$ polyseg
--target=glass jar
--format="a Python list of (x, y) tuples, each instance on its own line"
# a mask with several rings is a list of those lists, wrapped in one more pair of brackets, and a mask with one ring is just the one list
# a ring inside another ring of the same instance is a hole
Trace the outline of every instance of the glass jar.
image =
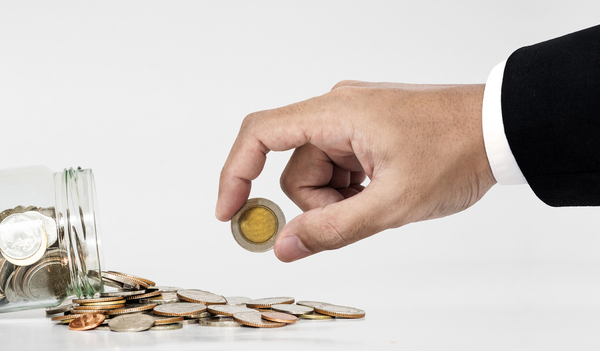
[(97, 222), (95, 187), (92, 171), (88, 169), (66, 169), (62, 172), (54, 173), (42, 166), (0, 170), (0, 313), (35, 308), (45, 308), (59, 305), (67, 296), (89, 297), (102, 290), (101, 274), (100, 243)]

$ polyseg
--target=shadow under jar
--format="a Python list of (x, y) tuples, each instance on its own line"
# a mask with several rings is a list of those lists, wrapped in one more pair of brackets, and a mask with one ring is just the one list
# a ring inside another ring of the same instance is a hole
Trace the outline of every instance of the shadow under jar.
[(35, 308), (46, 308), (58, 305), (68, 296), (89, 297), (102, 290), (100, 248), (100, 240), (97, 223), (95, 187), (92, 171), (88, 169), (66, 169), (62, 172), (53, 172), (42, 166), (0, 170), (0, 313)]

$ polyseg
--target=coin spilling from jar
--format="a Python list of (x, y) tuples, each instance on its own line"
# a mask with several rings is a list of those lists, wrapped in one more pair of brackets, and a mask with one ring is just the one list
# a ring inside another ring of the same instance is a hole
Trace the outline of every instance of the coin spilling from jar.
[(356, 308), (315, 301), (296, 301), (294, 297), (287, 296), (252, 299), (241, 296), (227, 297), (204, 290), (165, 286), (158, 286), (151, 280), (130, 274), (113, 271), (103, 271), (101, 275), (103, 282), (112, 289), (92, 298), (82, 299), (71, 299), (59, 306), (45, 310), (48, 316), (52, 316), (51, 320), (66, 325), (72, 330), (80, 331), (87, 330), (103, 330), (119, 332), (161, 331), (182, 329), (184, 325), (197, 324), (206, 327), (235, 327), (276, 328), (295, 323), (299, 320), (322, 320), (339, 318), (352, 319), (365, 318), (365, 311)]
[(55, 217), (56, 217), (54, 208), (41, 208), (33, 206), (17, 206), (17, 207), (0, 211), (0, 307), (11, 303), (15, 304), (26, 301), (61, 300), (66, 296), (65, 287), (69, 285), (70, 275), (68, 268), (65, 264), (66, 252), (58, 247), (58, 232)]

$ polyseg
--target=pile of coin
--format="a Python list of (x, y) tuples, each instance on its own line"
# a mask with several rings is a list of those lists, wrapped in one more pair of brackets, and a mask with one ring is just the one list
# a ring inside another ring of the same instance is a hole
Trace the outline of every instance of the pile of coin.
[(0, 212), (0, 307), (9, 303), (14, 304), (28, 301), (59, 300), (65, 297), (65, 292), (70, 280), (70, 273), (62, 260), (66, 257), (66, 253), (58, 248), (58, 232), (55, 220), (55, 208), (40, 208), (33, 206), (18, 206)]
[(227, 297), (202, 290), (162, 286), (157, 286), (153, 281), (129, 274), (112, 271), (104, 271), (101, 276), (105, 284), (116, 289), (101, 293), (96, 297), (88, 299), (73, 299), (57, 307), (45, 310), (48, 316), (64, 313), (54, 317), (50, 320), (69, 325), (70, 330), (109, 330), (119, 332), (134, 332), (148, 330), (172, 330), (181, 329), (184, 325), (195, 324), (211, 327), (237, 327), (246, 326), (258, 328), (269, 328), (282, 327), (302, 319), (308, 320), (342, 318), (364, 318), (365, 311), (355, 308), (314, 301), (297, 301), (292, 297), (273, 297), (254, 299), (239, 296)]

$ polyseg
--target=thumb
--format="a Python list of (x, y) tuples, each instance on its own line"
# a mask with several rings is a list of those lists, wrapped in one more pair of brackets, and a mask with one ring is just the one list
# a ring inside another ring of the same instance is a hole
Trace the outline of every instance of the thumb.
[(282, 262), (291, 262), (325, 250), (338, 249), (391, 227), (391, 216), (394, 211), (389, 191), (385, 191), (385, 187), (372, 181), (363, 191), (356, 195), (341, 201), (330, 204), (322, 208), (310, 210), (296, 217), (283, 228), (276, 242), (274, 249), (276, 255)]

